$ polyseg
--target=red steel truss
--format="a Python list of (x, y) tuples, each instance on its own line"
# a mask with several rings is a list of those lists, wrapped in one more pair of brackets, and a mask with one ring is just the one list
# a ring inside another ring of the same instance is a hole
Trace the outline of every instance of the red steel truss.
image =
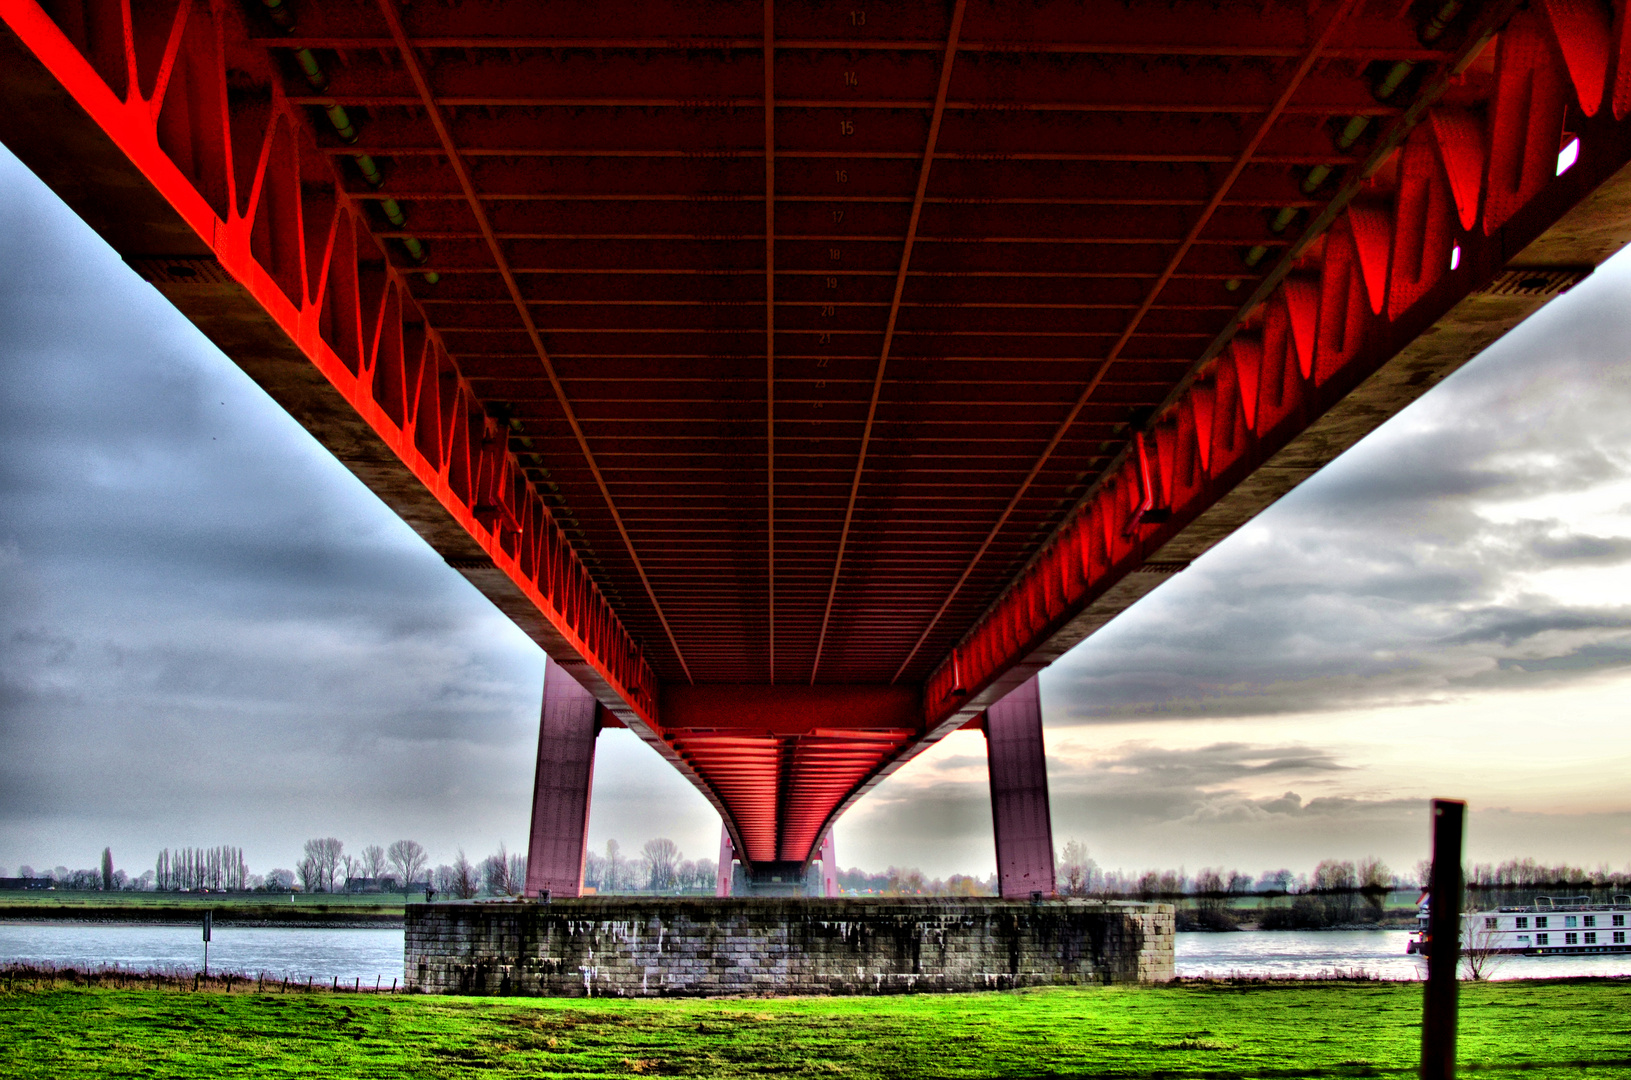
[(1631, 73), (1625, 3), (1602, 0), (1059, 4), (524, 3), (519, 0), (0, 0), (0, 137), (162, 291), (595, 696), (692, 779), (724, 814), (737, 852), (752, 864), (803, 863), (842, 810), (922, 747), (964, 724), (1362, 436), (1625, 243)]

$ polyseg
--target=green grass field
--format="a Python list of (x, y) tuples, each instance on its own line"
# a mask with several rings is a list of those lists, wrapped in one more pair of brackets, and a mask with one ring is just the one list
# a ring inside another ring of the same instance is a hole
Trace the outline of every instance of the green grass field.
[[(21, 983), (0, 991), (0, 1077), (585, 1077), (647, 1075), (699, 1077), (1031, 1077), (1289, 1078), (1413, 1076), (1418, 1052), (1421, 987), (1407, 984), (1178, 985), (1165, 987), (1069, 989), (973, 995), (862, 998), (639, 1001), (439, 998), (320, 993), (99, 988)], [(1462, 991), (1460, 1058), (1469, 1076), (1631, 1077), (1631, 981), (1582, 981), (1467, 984)]]

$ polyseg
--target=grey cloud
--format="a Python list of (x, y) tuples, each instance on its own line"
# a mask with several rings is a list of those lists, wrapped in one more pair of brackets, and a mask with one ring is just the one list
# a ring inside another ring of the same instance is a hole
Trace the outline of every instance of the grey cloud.
[(1631, 560), (1631, 539), (1620, 537), (1605, 537), (1575, 534), (1537, 538), (1529, 545), (1539, 561), (1549, 563), (1569, 563), (1616, 564)]
[(952, 772), (970, 768), (975, 768), (982, 771), (986, 768), (987, 758), (983, 755), (962, 754), (941, 758), (934, 762), (933, 767), (937, 772)]
[(523, 845), (542, 659), (515, 629), (17, 165), (0, 155), (0, 449), (0, 861), (85, 862), (110, 841), (126, 860), (163, 844), (234, 842), (249, 848), (252, 862), (288, 864), (303, 837), (319, 830), (367, 842), (415, 832), (435, 850), (502, 834)]
[[(1156, 867), (1216, 865), (1222, 863), (1258, 871), (1287, 865), (1307, 870), (1322, 858), (1379, 854), (1400, 868), (1414, 864), (1426, 835), (1426, 806), (1423, 800), (1332, 792), (1329, 786), (1354, 772), (1356, 765), (1327, 749), (1298, 744), (1256, 743), (1240, 740), (1183, 749), (1135, 742), (1117, 747), (1092, 767), (1080, 768), (1055, 758), (1049, 761), (1054, 840), (1081, 839), (1103, 866), (1136, 871)], [(941, 771), (887, 781), (841, 823), (841, 860), (850, 864), (854, 853), (872, 865), (918, 865), (934, 875), (970, 869), (988, 871), (991, 865), (989, 796), (984, 778), (950, 781)], [(1283, 786), (1281, 794), (1263, 797), (1249, 791), (1270, 777)], [(949, 757), (970, 765), (975, 756), (959, 753)]]
[[(1145, 744), (1129, 744), (1114, 755), (1097, 760), (1091, 768), (1059, 776), (1052, 784), (1053, 801), (1090, 821), (1132, 825), (1175, 824), (1219, 816), (1227, 810), (1247, 811), (1260, 804), (1241, 792), (1241, 784), (1273, 776), (1290, 783), (1322, 784), (1352, 768), (1326, 749), (1294, 745), (1260, 745), (1241, 742), (1222, 742), (1196, 748), (1167, 748)], [(1286, 812), (1285, 800), (1296, 800), (1300, 808), (1301, 796), (1290, 791), (1278, 801), (1263, 800), (1261, 813)]]
[(1535, 686), (1588, 678), (1626, 666), (1631, 597), (1608, 594), (1589, 604), (1568, 604), (1527, 590), (1519, 576), (1561, 568), (1621, 567), (1631, 560), (1631, 537), (1593, 534), (1550, 516), (1526, 518), (1504, 509), (1534, 496), (1592, 492), (1631, 477), (1631, 370), (1616, 343), (1631, 336), (1631, 260), (1614, 261), (1562, 306), (1549, 307), (1388, 425), (1067, 657), (1051, 673), (1055, 719), (1087, 723), (1146, 717), (1245, 717), (1432, 700), (1489, 688)]
[(1094, 764), (1097, 770), (1135, 773), (1143, 783), (1155, 777), (1173, 778), (1198, 786), (1210, 786), (1268, 773), (1285, 772), (1328, 772), (1346, 769), (1327, 751), (1308, 747), (1256, 746), (1239, 742), (1226, 742), (1193, 749), (1172, 749), (1144, 746)]

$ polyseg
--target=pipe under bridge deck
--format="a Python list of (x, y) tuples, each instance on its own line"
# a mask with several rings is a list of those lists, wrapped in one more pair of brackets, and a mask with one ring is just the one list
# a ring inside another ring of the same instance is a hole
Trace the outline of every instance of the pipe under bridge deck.
[(578, 892), (596, 732), (628, 726), (711, 800), (748, 888), (794, 890), (845, 809), (924, 748), (964, 726), (987, 730), (1003, 892), (1017, 897), (1054, 888), (1037, 672), (1228, 535), (1616, 251), (1631, 234), (1631, 21), (1621, 0), (1422, 0), (853, 3), (458, 0), (0, 0), (0, 138), (156, 288), (549, 654), (529, 887)]

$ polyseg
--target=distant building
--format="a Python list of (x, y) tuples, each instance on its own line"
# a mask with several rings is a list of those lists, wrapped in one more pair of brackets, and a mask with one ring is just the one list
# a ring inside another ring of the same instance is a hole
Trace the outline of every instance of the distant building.
[(45, 890), (53, 887), (54, 883), (52, 879), (47, 877), (0, 877), (0, 890)]

